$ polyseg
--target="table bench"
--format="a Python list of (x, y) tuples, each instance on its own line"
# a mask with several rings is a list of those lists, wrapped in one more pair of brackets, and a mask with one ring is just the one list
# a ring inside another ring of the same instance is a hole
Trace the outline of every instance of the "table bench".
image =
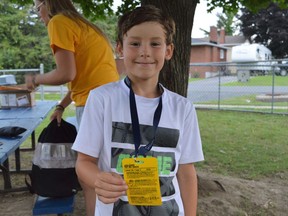
[(36, 196), (36, 198), (33, 209), (33, 216), (39, 215), (56, 214), (59, 216), (63, 215), (65, 213), (72, 213), (74, 209), (74, 205), (75, 195), (72, 195), (72, 196), (61, 198), (49, 198), (40, 196)]

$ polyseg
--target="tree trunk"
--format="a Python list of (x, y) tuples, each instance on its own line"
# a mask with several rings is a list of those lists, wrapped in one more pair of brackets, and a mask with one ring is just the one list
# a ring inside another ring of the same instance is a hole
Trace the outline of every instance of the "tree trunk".
[(166, 13), (170, 15), (174, 20), (176, 24), (176, 34), (174, 39), (174, 43), (175, 47), (174, 54), (171, 60), (167, 62), (161, 72), (160, 77), (160, 82), (164, 84), (168, 89), (186, 97), (187, 93), (189, 74), (190, 53), (191, 47), (191, 34), (193, 23), (194, 15), (196, 7), (198, 0), (141, 0), (142, 5), (152, 4), (161, 9)]

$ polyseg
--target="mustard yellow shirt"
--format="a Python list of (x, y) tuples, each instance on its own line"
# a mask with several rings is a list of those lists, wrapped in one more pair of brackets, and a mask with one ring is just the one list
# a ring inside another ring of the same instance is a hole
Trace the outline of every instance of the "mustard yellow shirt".
[(89, 26), (85, 27), (81, 27), (71, 19), (63, 15), (60, 14), (53, 17), (48, 24), (48, 34), (50, 39), (50, 43), (53, 53), (55, 53), (55, 46), (73, 52), (75, 57), (77, 73), (75, 79), (70, 84), (71, 96), (76, 106), (84, 106), (85, 104), (90, 90), (107, 83), (119, 80), (119, 76), (116, 67), (114, 56), (112, 49), (107, 41), (93, 29)]

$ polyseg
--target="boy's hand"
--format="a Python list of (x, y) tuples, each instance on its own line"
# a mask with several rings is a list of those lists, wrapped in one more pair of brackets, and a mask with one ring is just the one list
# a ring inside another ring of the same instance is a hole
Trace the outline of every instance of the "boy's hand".
[(97, 176), (97, 177), (94, 184), (95, 184), (95, 191), (97, 195), (99, 200), (106, 204), (113, 203), (117, 201), (122, 195), (126, 194), (126, 189), (127, 191), (128, 187), (126, 183), (122, 177), (118, 174), (110, 172), (111, 173), (105, 172), (100, 172)]

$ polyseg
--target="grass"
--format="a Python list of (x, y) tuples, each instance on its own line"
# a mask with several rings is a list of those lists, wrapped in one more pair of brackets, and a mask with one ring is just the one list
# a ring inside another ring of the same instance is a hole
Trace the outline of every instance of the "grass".
[[(247, 95), (243, 96), (235, 97), (227, 99), (221, 99), (220, 105), (232, 105), (247, 106), (251, 105), (256, 106), (260, 106), (258, 107), (265, 106), (270, 106), (271, 108), (271, 102), (266, 102), (260, 101), (256, 99), (257, 94), (250, 94), (252, 95)], [(279, 102), (275, 101), (274, 104), (274, 106), (287, 107), (288, 105), (288, 101), (283, 101)], [(216, 105), (218, 104), (218, 100), (213, 100), (209, 101), (201, 102), (201, 104), (209, 104)]]
[(197, 110), (205, 158), (205, 162), (197, 164), (198, 169), (208, 170), (211, 172), (219, 173), (224, 175), (235, 176), (248, 179), (257, 179), (266, 176), (270, 176), (275, 174), (284, 172), (288, 170), (288, 143), (287, 139), (288, 121), (288, 116), (241, 112), (225, 111)]
[[(288, 140), (287, 142), (288, 119), (288, 115), (276, 115), (256, 113), (212, 110), (197, 110), (205, 158), (205, 162), (197, 164), (197, 168), (221, 174), (240, 177), (250, 179), (258, 179), (264, 176), (270, 176), (278, 173), (287, 172), (288, 168)], [(221, 105), (243, 105), (266, 106), (272, 106), (269, 102), (261, 102), (256, 100), (256, 95), (251, 94), (245, 96), (230, 98), (232, 99), (221, 100)], [(259, 76), (257, 77), (251, 77), (248, 83), (234, 82), (223, 84), (226, 86), (272, 86), (272, 76)], [(275, 86), (288, 86), (288, 77), (275, 76)], [(276, 102), (274, 106), (287, 106), (288, 102)], [(210, 101), (206, 104), (218, 104), (218, 101)]]
[[(61, 99), (61, 95), (59, 94), (54, 94), (46, 93), (48, 94), (44, 94), (44, 99), (47, 100), (53, 100), (60, 101)], [(41, 97), (40, 93), (37, 92), (35, 96), (36, 101), (37, 100), (40, 100), (41, 98)]]
[[(271, 76), (253, 76), (252, 78), (251, 76), (248, 82), (232, 82), (223, 84), (223, 86), (272, 86), (273, 84), (273, 77)], [(288, 76), (283, 77), (281, 76), (274, 76), (274, 86), (287, 86), (288, 84)]]
[[(273, 84), (273, 77), (270, 75), (266, 76), (256, 76), (250, 77), (249, 81), (247, 82), (231, 82), (223, 84), (221, 85), (224, 86), (272, 86)], [(288, 84), (288, 76), (282, 77), (284, 76), (274, 76), (274, 85), (277, 86), (287, 86)], [(201, 80), (204, 80), (201, 78), (189, 78), (189, 82), (193, 82)]]
[[(197, 112), (204, 151), (205, 161), (196, 164), (197, 169), (225, 175), (239, 177), (249, 179), (258, 179), (264, 176), (271, 176), (277, 173), (287, 172), (288, 168), (288, 143), (287, 139), (288, 119), (288, 115), (276, 115), (255, 113), (230, 111), (208, 110), (198, 109)], [(50, 114), (36, 130), (36, 137), (38, 137), (44, 127), (48, 126)], [(75, 107), (71, 105), (64, 111), (64, 119), (69, 116), (75, 116)], [(30, 146), (30, 139), (24, 143), (24, 147)], [(55, 95), (47, 95), (47, 99), (56, 97), (59, 100)]]
[(204, 80), (201, 78), (189, 78), (189, 82), (199, 81), (200, 80)]

